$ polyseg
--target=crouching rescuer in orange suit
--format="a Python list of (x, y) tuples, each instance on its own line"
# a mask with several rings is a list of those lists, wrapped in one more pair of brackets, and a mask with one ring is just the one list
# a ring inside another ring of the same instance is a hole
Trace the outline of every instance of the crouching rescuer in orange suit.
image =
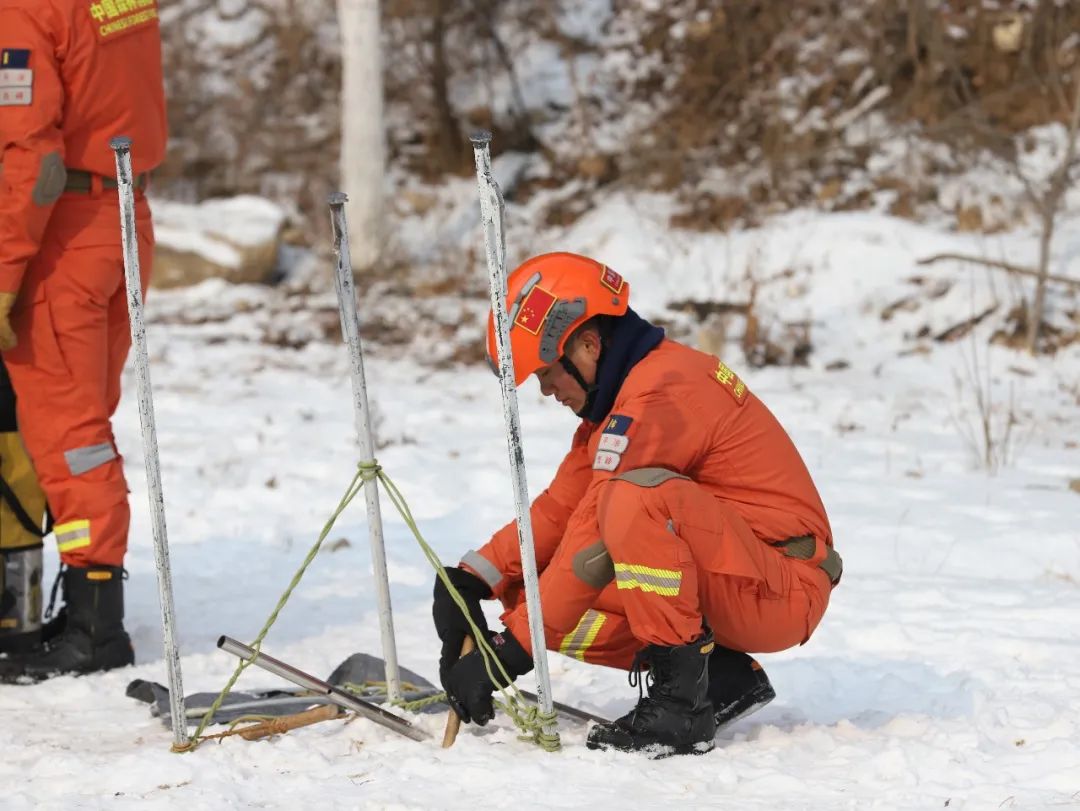
[(61, 557), (66, 623), (62, 633), (28, 653), (0, 658), (0, 680), (33, 682), (63, 673), (84, 673), (129, 665), (135, 659), (123, 622), (123, 564), (127, 546), (130, 515), (125, 478), (110, 423), (120, 397), (120, 376), (130, 345), (114, 153), (108, 144), (114, 135), (131, 136), (139, 255), (144, 290), (150, 275), (153, 241), (149, 207), (144, 193), (148, 172), (162, 161), (167, 140), (157, 0), (130, 0), (125, 4), (83, 0), (0, 0), (0, 348), (14, 388), (19, 430), (55, 521), (53, 530)]
[[(628, 715), (589, 730), (588, 748), (647, 752), (653, 755), (709, 752), (717, 729), (766, 704), (775, 694), (762, 668), (747, 652), (772, 652), (805, 643), (820, 621), (842, 570), (823, 505), (799, 452), (772, 413), (722, 361), (672, 340), (629, 308), (630, 284), (599, 261), (567, 253), (553, 253), (529, 259), (508, 277), (508, 298), (516, 384), (535, 373), (542, 391), (583, 419), (551, 484), (532, 504), (531, 512), (547, 647), (584, 661), (628, 670), (640, 700)], [(533, 668), (516, 526), (512, 521), (446, 573), (468, 603), (473, 620), (487, 633), (480, 601), (494, 597), (503, 602), (505, 631), (491, 635), (495, 651), (512, 679)], [(469, 625), (440, 579), (436, 579), (433, 615), (442, 646), (440, 674), (453, 706), (464, 721), (483, 725), (492, 718), (494, 684), (478, 651), (458, 658)], [(496, 358), (493, 323), (489, 316), (487, 354)], [(640, 683), (646, 666), (647, 695)]]

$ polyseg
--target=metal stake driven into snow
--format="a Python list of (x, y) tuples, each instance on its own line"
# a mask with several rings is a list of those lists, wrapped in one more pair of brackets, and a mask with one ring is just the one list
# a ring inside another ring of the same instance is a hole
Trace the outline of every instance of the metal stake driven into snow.
[[(375, 458), (359, 328), (358, 313), (344, 206), (348, 198), (344, 193), (336, 192), (328, 196), (331, 215), (336, 263), (335, 284), (338, 296), (343, 337), (349, 349), (356, 427), (362, 463), (374, 472)], [(389, 581), (384, 544), (377, 480), (373, 475), (365, 478), (364, 490), (367, 508), (369, 535), (375, 584), (388, 697), (391, 702), (401, 700), (400, 678), (392, 616)]]
[(136, 364), (137, 393), (149, 498), (153, 524), (152, 528), (164, 643), (164, 654), (167, 668), (174, 748), (184, 747), (188, 743), (179, 652), (175, 641), (175, 619), (168, 543), (145, 329), (142, 312), (143, 301), (136, 226), (130, 138), (116, 137), (109, 142), (115, 153), (120, 208), (120, 220), (130, 329)]
[[(515, 499), (516, 519), (537, 685), (538, 707), (546, 714), (551, 714), (553, 709), (546, 650), (546, 644), (540, 599), (516, 390), (509, 334), (510, 325), (506, 305), (505, 239), (503, 232), (503, 209), (501, 195), (491, 172), (490, 146), (491, 136), (489, 132), (479, 132), (472, 137), (489, 278), (490, 301), (494, 318), (500, 381)], [(544, 734), (556, 735), (556, 723), (552, 721), (551, 725), (544, 728)]]

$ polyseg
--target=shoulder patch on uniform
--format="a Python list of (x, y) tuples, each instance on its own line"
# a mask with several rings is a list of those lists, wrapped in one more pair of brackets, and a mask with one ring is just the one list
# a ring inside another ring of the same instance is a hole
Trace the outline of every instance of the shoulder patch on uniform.
[(717, 367), (712, 374), (713, 379), (725, 388), (739, 406), (744, 405), (748, 392), (748, 390), (744, 382), (728, 367), (722, 361), (718, 361)]
[(632, 417), (614, 414), (609, 417), (604, 426), (603, 433), (606, 434), (625, 435), (633, 421)]
[(29, 67), (29, 62), (31, 51), (27, 49), (4, 48), (0, 50), (0, 69), (25, 69)]
[[(26, 106), (31, 104), (32, 97), (33, 71), (27, 68), (29, 50), (20, 50), (4, 49), (0, 54), (0, 106)], [(9, 63), (17, 63), (12, 67), (3, 66), (5, 58)], [(25, 53), (25, 57), (17, 56)]]

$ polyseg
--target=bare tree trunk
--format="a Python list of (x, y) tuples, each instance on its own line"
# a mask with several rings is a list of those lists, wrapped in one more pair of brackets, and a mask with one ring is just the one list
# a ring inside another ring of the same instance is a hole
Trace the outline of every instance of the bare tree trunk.
[(449, 81), (450, 71), (446, 50), (446, 24), (452, 5), (448, 0), (434, 0), (432, 15), (431, 43), (432, 53), (431, 76), (435, 107), (433, 144), (438, 172), (459, 170), (468, 155), (450, 99)]
[(1073, 100), (1068, 129), (1065, 156), (1055, 172), (1046, 195), (1042, 202), (1042, 233), (1040, 239), (1038, 274), (1035, 293), (1029, 314), (1027, 348), (1030, 353), (1035, 354), (1045, 309), (1045, 295), (1050, 263), (1050, 251), (1057, 213), (1068, 184), (1069, 176), (1076, 154), (1077, 135), (1080, 128), (1080, 68), (1073, 73)]
[(379, 260), (383, 226), (383, 192), (385, 165), (382, 65), (380, 43), (379, 0), (337, 0), (342, 46), (341, 174), (342, 188), (348, 196), (347, 212), (353, 266), (359, 269), (372, 267)]
[(924, 77), (924, 69), (920, 52), (920, 25), (922, 9), (922, 2), (909, 2), (907, 9), (906, 46), (909, 58), (912, 64), (914, 73), (913, 84), (917, 89), (921, 88)]

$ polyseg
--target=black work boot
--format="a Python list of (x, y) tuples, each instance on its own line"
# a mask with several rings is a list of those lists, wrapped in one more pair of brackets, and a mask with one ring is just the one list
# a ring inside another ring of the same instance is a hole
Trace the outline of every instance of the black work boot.
[(648, 662), (648, 695), (640, 698), (636, 707), (629, 713), (613, 722), (594, 726), (588, 733), (587, 747), (591, 749), (615, 749), (623, 751), (641, 751), (654, 758), (678, 754), (702, 754), (712, 750), (715, 730), (712, 708), (707, 696), (709, 655), (714, 647), (712, 633), (708, 631), (694, 643), (676, 647), (648, 646), (637, 656), (630, 675), (631, 685), (641, 687), (641, 659)]
[(63, 631), (41, 650), (24, 656), (16, 656), (0, 661), (0, 681), (8, 683), (32, 683), (67, 674), (82, 674), (113, 669), (134, 664), (134, 655), (129, 636), (123, 628), (123, 569), (118, 567), (69, 568), (64, 573), (63, 585), (66, 603), (66, 624)]
[(712, 705), (717, 731), (762, 708), (776, 697), (775, 691), (760, 664), (748, 654), (717, 645), (709, 658), (709, 677), (708, 696)]

